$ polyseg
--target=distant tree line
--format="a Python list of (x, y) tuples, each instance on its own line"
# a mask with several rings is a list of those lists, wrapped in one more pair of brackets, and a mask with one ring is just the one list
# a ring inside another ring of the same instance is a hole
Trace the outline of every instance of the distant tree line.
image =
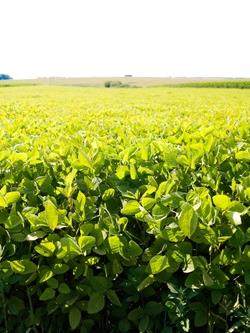
[(12, 77), (6, 74), (0, 74), (0, 80), (8, 80), (12, 79)]

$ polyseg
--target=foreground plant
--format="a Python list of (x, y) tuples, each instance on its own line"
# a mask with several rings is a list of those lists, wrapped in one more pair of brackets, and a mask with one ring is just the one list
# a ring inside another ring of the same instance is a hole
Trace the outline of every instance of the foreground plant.
[[(228, 90), (225, 94), (229, 101), (224, 110), (218, 92), (204, 91), (199, 95), (183, 96), (184, 89), (144, 89), (114, 91), (87, 89), (30, 87), (23, 91), (16, 88), (3, 88), (6, 102), (0, 103), (1, 112), (0, 195), (0, 332), (64, 332), (76, 330), (82, 333), (95, 332), (219, 332), (247, 332), (250, 328), (249, 316), (250, 278), (250, 244), (249, 207), (250, 187), (249, 164), (250, 159), (248, 113), (250, 102), (246, 92), (236, 96)], [(20, 106), (12, 90), (21, 98)], [(152, 101), (153, 94), (158, 94), (157, 100)], [(71, 98), (70, 103), (65, 97), (68, 93)], [(42, 110), (37, 118), (37, 108)], [(32, 93), (41, 94), (34, 98)], [(233, 109), (238, 105), (238, 113)]]

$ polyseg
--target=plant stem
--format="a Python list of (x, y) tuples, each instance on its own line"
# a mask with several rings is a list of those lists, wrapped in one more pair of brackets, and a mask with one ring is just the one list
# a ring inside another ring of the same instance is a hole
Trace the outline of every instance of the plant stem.
[(34, 312), (31, 298), (28, 286), (27, 289), (27, 294), (29, 303), (30, 311), (32, 322), (32, 329), (33, 329), (35, 333), (38, 333), (37, 329), (34, 326)]
[(1, 292), (2, 299), (3, 309), (4, 321), (5, 329), (5, 333), (8, 333), (8, 328), (7, 317), (6, 308), (6, 304), (5, 297), (3, 292)]

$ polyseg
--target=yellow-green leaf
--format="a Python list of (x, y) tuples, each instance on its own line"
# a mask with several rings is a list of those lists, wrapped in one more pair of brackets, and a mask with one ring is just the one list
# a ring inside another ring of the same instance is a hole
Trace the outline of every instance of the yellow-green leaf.
[(91, 236), (80, 236), (78, 239), (78, 243), (82, 250), (83, 251), (90, 251), (93, 247), (95, 244), (95, 237)]
[(190, 238), (195, 231), (198, 225), (198, 219), (197, 215), (195, 211), (191, 205), (187, 203), (185, 203), (182, 208), (181, 215), (180, 213), (179, 220), (179, 226), (184, 235)]
[(151, 271), (152, 274), (157, 274), (159, 273), (168, 267), (169, 267), (169, 261), (167, 256), (160, 255), (156, 255), (150, 260), (149, 264)]
[(122, 214), (127, 215), (134, 215), (139, 212), (140, 212), (140, 204), (135, 200), (131, 200), (124, 204), (123, 209), (121, 211)]
[(226, 210), (230, 205), (231, 200), (230, 199), (227, 195), (225, 195), (221, 194), (223, 195), (216, 195), (213, 197), (213, 201), (216, 207), (220, 208), (218, 209)]
[(56, 247), (55, 246), (53, 243), (46, 240), (42, 240), (40, 244), (34, 247), (35, 251), (42, 255), (43, 256), (48, 257), (52, 256), (54, 252)]
[(46, 220), (51, 230), (54, 230), (58, 224), (58, 219), (59, 215), (58, 211), (56, 207), (52, 202), (51, 200), (48, 200), (44, 203), (45, 211)]
[(34, 272), (37, 270), (37, 266), (31, 261), (27, 259), (23, 259), (21, 260), (9, 261), (9, 263), (13, 272), (15, 273), (22, 274), (29, 274)]
[(5, 195), (5, 199), (8, 205), (16, 202), (20, 199), (21, 196), (19, 192), (17, 191), (12, 191), (14, 192), (9, 192)]

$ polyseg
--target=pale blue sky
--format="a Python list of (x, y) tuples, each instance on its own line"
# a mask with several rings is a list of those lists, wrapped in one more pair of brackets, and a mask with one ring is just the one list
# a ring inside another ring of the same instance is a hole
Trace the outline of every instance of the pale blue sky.
[(131, 73), (136, 76), (225, 76), (250, 77), (250, 45), (249, 41), (250, 29), (249, 17), (250, 13), (250, 0), (84, 0), (0, 0), (0, 72), (7, 73), (17, 78), (28, 78), (46, 76), (120, 76)]

